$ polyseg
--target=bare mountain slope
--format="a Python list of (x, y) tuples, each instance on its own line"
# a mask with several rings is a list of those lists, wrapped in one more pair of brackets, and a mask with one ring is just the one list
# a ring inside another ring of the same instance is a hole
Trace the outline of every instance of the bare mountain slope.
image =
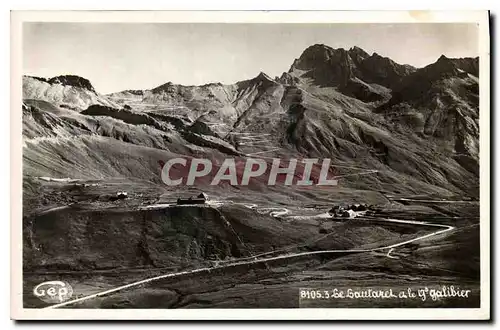
[(478, 175), (479, 167), (479, 101), (478, 58), (452, 59), (441, 56), (438, 61), (423, 68), (408, 76), (403, 80), (400, 88), (394, 91), (392, 99), (379, 109), (388, 119), (406, 123), (417, 133), (443, 147), (443, 152), (470, 171)]
[[(124, 91), (104, 96), (95, 92), (90, 83), (82, 78), (60, 77), (47, 80), (40, 78), (24, 77), (24, 84), (27, 107), (24, 111), (27, 167), (29, 175), (44, 175), (50, 171), (38, 165), (45, 162), (61, 164), (58, 175), (64, 175), (66, 161), (61, 150), (75, 150), (75, 146), (65, 146), (77, 140), (98, 140), (112, 148), (117, 143), (129, 145), (125, 150), (144, 147), (179, 155), (216, 157), (221, 161), (225, 156), (260, 157), (265, 159), (299, 157), (331, 158), (341, 185), (358, 189), (414, 193), (431, 192), (439, 194), (478, 194), (478, 104), (477, 59), (449, 59), (442, 57), (435, 63), (420, 69), (398, 64), (375, 53), (370, 55), (357, 47), (348, 50), (331, 48), (324, 45), (313, 45), (305, 50), (281, 78), (273, 79), (262, 72), (252, 79), (229, 85), (216, 83), (199, 86), (185, 86), (168, 83), (149, 90)], [(138, 174), (139, 168), (126, 170), (129, 157), (120, 159), (126, 166), (112, 166), (113, 172), (107, 166), (101, 170), (101, 178), (111, 175), (127, 177), (131, 175), (154, 181), (158, 180), (157, 174)], [(104, 166), (98, 153), (86, 161), (95, 169)], [(66, 176), (88, 176), (68, 163)]]
[(97, 93), (89, 81), (84, 78), (76, 76), (60, 76), (49, 79), (27, 76), (23, 76), (23, 99), (34, 99), (47, 101), (57, 106), (65, 107), (79, 111), (86, 109), (89, 105), (98, 104), (108, 106), (115, 106), (115, 104), (107, 98)]
[(326, 87), (336, 87), (347, 95), (369, 102), (382, 100), (387, 97), (388, 89), (393, 88), (399, 84), (403, 78), (416, 70), (413, 66), (405, 65), (400, 65), (391, 60), (376, 53), (370, 55), (358, 47), (354, 47), (348, 50), (342, 49), (334, 49), (325, 45), (317, 44), (307, 48), (298, 59), (294, 61), (288, 72), (283, 74), (279, 80), (284, 83), (291, 84), (305, 84)]

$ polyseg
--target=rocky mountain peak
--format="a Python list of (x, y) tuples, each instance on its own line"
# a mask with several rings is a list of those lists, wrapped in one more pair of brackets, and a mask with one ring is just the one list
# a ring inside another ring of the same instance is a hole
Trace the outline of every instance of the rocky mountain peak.
[(317, 67), (322, 65), (326, 63), (338, 62), (341, 58), (346, 56), (347, 52), (343, 49), (334, 49), (330, 47), (323, 44), (315, 44), (305, 49), (299, 58), (292, 66), (301, 69), (309, 69)]
[(416, 70), (413, 66), (399, 64), (377, 53), (370, 55), (364, 50), (357, 46), (352, 47), (348, 50), (341, 48), (335, 49), (323, 44), (315, 44), (305, 49), (299, 58), (295, 60), (288, 72), (289, 74), (280, 78), (281, 82), (290, 84), (296, 82), (296, 78), (305, 78), (304, 82), (327, 87), (344, 87), (348, 84), (352, 84), (353, 80), (360, 81), (367, 83), (375, 83), (389, 88), (393, 88), (399, 84), (402, 78), (414, 72)]
[(397, 66), (402, 68), (405, 66), (398, 64), (389, 58), (381, 55), (375, 52), (367, 59), (367, 62), (378, 63), (376, 64), (383, 65), (393, 68)]
[(435, 80), (439, 78), (456, 76), (459, 75), (461, 70), (459, 70), (458, 63), (452, 59), (448, 58), (442, 54), (435, 63), (429, 65), (424, 68), (427, 72), (425, 77)]
[(479, 57), (473, 58), (449, 58), (442, 54), (435, 63), (430, 65), (443, 70), (452, 71), (456, 72), (457, 70), (462, 71), (478, 76), (479, 72)]
[(34, 79), (42, 82), (46, 82), (49, 80), (43, 77), (32, 76), (28, 75), (27, 75), (22, 76), (29, 79)]
[(313, 55), (311, 54), (322, 54), (330, 52), (334, 50), (333, 48), (324, 44), (315, 44), (306, 48), (303, 52), (301, 56), (301, 57)]
[(256, 80), (270, 82), (275, 82), (275, 80), (265, 73), (264, 72), (260, 72), (254, 79)]
[(449, 60), (448, 56), (447, 58), (443, 53), (438, 59), (437, 61), (439, 62), (440, 61), (444, 61)]
[[(468, 98), (466, 102), (474, 108), (478, 107), (476, 91), (478, 90), (477, 80), (472, 79), (469, 75), (477, 75), (479, 70), (477, 59), (469, 58), (449, 58), (442, 54), (435, 62), (417, 70), (403, 79), (397, 88), (394, 89), (392, 98), (387, 105), (391, 106), (398, 103), (405, 102), (409, 104), (423, 104), (427, 105), (430, 99), (429, 95), (449, 95), (444, 99), (451, 104), (450, 108), (456, 107), (452, 100)], [(460, 89), (455, 88), (459, 85), (464, 86), (467, 93)], [(444, 101), (440, 100), (438, 104), (442, 105)]]
[(265, 73), (264, 72), (260, 72), (257, 76), (251, 79), (240, 81), (235, 84), (240, 88), (245, 88), (256, 85), (257, 86), (261, 86), (261, 88), (265, 88), (273, 86), (278, 84), (275, 80)]
[(355, 46), (351, 48), (348, 50), (349, 54), (355, 61), (360, 62), (369, 57), (370, 55), (365, 51), (359, 47)]
[(348, 51), (342, 48), (334, 49), (323, 44), (315, 44), (305, 49), (298, 59), (294, 61), (289, 71), (293, 75), (301, 75), (306, 72), (303, 77), (311, 80), (311, 83), (322, 86), (338, 86), (346, 84), (347, 80), (355, 76), (356, 64), (351, 57)]
[(47, 82), (51, 84), (59, 84), (63, 85), (83, 88), (88, 90), (94, 93), (96, 93), (96, 92), (89, 80), (79, 76), (73, 75), (60, 75), (62, 76), (57, 76), (50, 79)]
[(163, 84), (156, 87), (151, 90), (154, 93), (159, 93), (163, 91), (170, 92), (171, 92), (175, 91), (175, 86), (173, 83), (169, 81), (169, 82)]

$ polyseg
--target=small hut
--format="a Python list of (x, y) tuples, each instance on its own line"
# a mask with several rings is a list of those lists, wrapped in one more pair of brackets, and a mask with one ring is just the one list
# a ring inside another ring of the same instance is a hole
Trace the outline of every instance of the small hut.
[(208, 199), (208, 195), (203, 192), (202, 192), (196, 197), (199, 199), (205, 199), (203, 200), (208, 201), (209, 197)]
[(177, 200), (177, 204), (180, 205), (200, 204), (205, 204), (208, 199), (208, 197), (205, 193), (201, 192), (197, 197), (193, 198), (194, 197), (189, 197), (188, 199), (182, 198), (178, 198)]

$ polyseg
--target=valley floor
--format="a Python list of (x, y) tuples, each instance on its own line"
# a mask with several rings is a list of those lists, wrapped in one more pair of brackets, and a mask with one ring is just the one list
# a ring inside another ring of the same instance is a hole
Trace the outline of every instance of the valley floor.
[[(258, 193), (242, 193), (227, 191), (221, 196), (216, 195), (217, 191), (210, 192), (211, 200), (205, 205), (176, 206), (176, 196), (193, 195), (194, 191), (172, 191), (144, 182), (48, 180), (29, 178), (30, 190), (25, 187), (24, 248), (24, 307), (32, 308), (208, 308), (389, 307), (480, 307), (479, 263), (479, 203), (471, 200), (445, 200), (430, 196), (384, 196), (379, 192), (331, 191), (324, 195), (310, 196), (297, 192), (294, 202), (277, 193), (266, 200)], [(33, 295), (33, 288), (39, 283), (56, 279), (68, 282), (74, 289), (73, 297), (68, 302), (50, 306)], [(335, 204), (351, 203), (353, 196), (361, 196), (376, 211), (350, 219), (334, 218), (327, 211)], [(379, 292), (391, 292), (394, 296), (387, 298), (358, 296), (370, 289)], [(128, 199), (113, 201), (108, 199), (118, 190), (128, 191)], [(455, 290), (470, 290), (467, 296), (449, 296), (451, 287)], [(340, 292), (351, 296), (342, 298), (334, 295)], [(141, 251), (126, 249), (137, 244)]]

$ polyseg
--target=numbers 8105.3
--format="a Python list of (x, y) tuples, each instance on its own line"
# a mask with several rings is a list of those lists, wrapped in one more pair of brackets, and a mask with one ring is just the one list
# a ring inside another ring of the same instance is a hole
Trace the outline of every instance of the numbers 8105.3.
[(304, 289), (300, 290), (300, 298), (303, 299), (326, 299), (330, 298), (330, 295), (329, 291), (325, 290), (302, 290)]

